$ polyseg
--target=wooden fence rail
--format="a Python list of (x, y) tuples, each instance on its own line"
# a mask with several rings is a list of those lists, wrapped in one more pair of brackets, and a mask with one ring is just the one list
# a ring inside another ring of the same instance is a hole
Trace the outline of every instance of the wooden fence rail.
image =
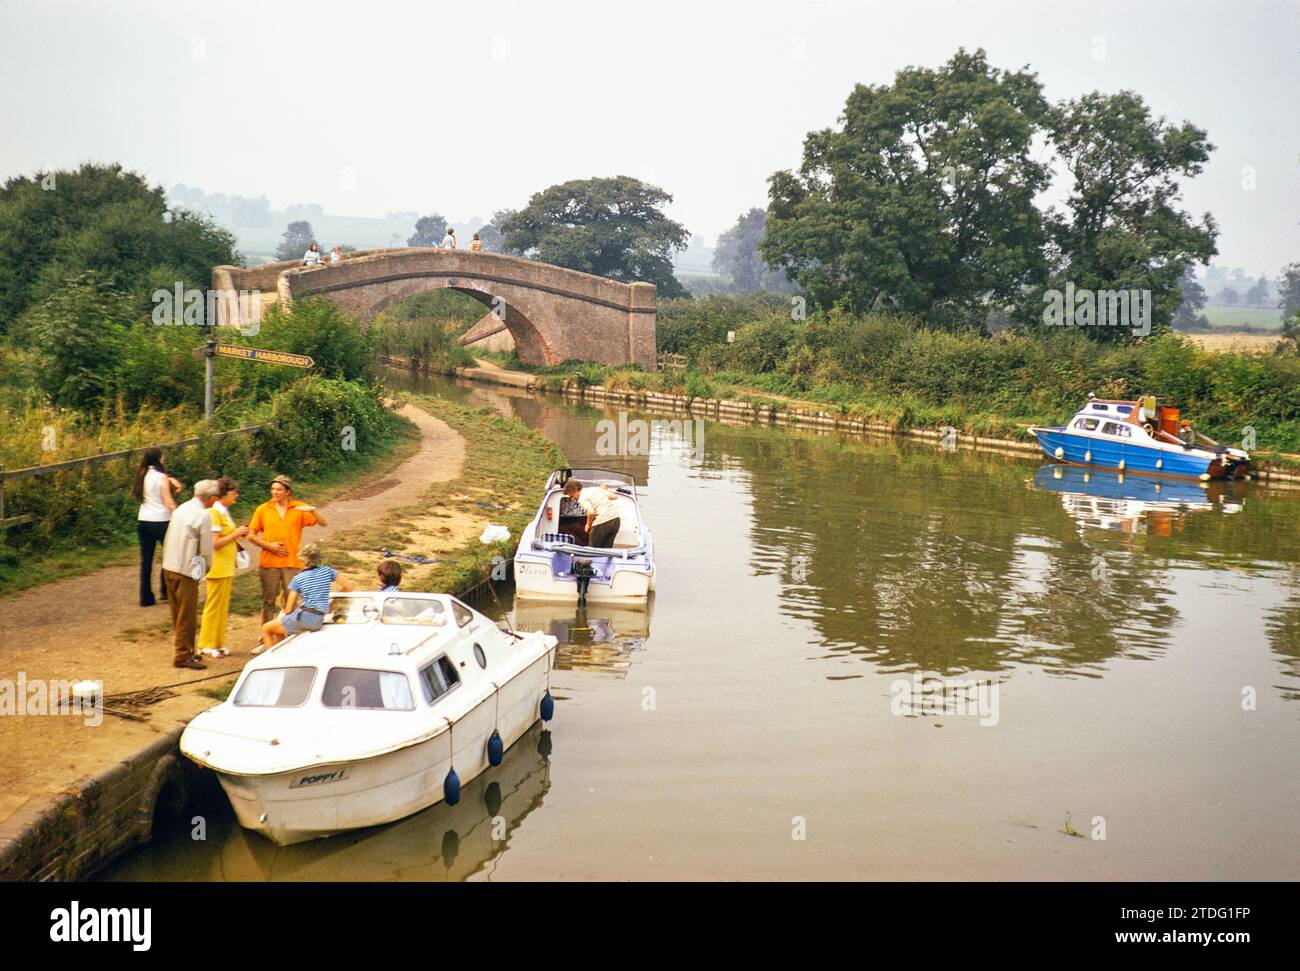
[(32, 522), (34, 518), (32, 513), (5, 518), (5, 485), (7, 481), (33, 477), (121, 459), (126, 459), (142, 454), (152, 448), (171, 449), (192, 446), (208, 438), (221, 438), (234, 435), (257, 433), (269, 425), (253, 425), (225, 431), (212, 433), (205, 436), (111, 452), (55, 463), (10, 470), (6, 470), (0, 465), (0, 534), (10, 527)]

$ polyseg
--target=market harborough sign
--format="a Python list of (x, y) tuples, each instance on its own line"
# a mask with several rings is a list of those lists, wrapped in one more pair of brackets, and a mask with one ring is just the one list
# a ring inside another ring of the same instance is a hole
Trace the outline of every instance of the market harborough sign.
[(303, 368), (312, 368), (315, 363), (311, 356), (226, 344), (209, 341), (204, 346), (197, 349), (194, 355), (206, 358), (205, 379), (205, 419), (210, 420), (213, 409), (213, 360), (219, 356), (270, 364)]

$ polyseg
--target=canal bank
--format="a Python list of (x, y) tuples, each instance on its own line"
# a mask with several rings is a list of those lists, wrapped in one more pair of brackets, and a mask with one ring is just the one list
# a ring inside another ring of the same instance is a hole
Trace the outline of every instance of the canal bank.
[[(103, 681), (108, 711), (88, 720), (50, 715), (0, 718), (0, 748), (7, 752), (0, 779), (0, 880), (80, 879), (94, 873), (121, 854), (151, 837), (156, 819), (171, 818), (186, 805), (199, 780), (191, 765), (176, 753), (176, 743), (187, 721), (222, 697), (245, 662), (258, 634), (256, 616), (231, 616), (231, 657), (209, 661), (210, 672), (201, 678), (183, 678), (169, 664), (167, 615), (128, 605), (133, 571), (123, 568), (62, 581), (0, 601), (0, 625), (6, 632), (6, 666), (32, 685), (87, 678)], [(554, 460), (553, 446), (518, 424), (443, 402), (428, 401), (400, 409), (420, 429), (420, 448), (413, 456), (372, 476), (335, 501), (322, 505), (332, 526), (314, 534), (339, 570), (362, 584), (373, 585), (378, 545), (442, 561), (434, 567), (408, 567), (412, 584), (439, 582), (433, 574), (458, 580), (439, 589), (465, 590), (480, 578), (484, 554), (475, 545), (484, 524), (501, 521), (488, 490), (501, 497), (509, 481), (488, 475), (471, 453), (481, 453), (530, 480), (518, 488), (520, 509), (533, 490), (531, 476)], [(69, 617), (62, 605), (88, 602), (102, 604), (94, 617)], [(376, 536), (377, 523), (389, 532)]]
[[(1042, 460), (1043, 452), (1026, 431), (1026, 439), (977, 434), (963, 430), (896, 426), (837, 411), (829, 411), (815, 402), (773, 396), (758, 390), (742, 399), (719, 399), (642, 389), (614, 388), (571, 380), (558, 382), (525, 372), (505, 370), (480, 360), (480, 367), (454, 369), (456, 378), (537, 393), (557, 394), (568, 400), (587, 402), (596, 405), (619, 405), (657, 414), (687, 415), (720, 421), (759, 424), (870, 436), (897, 436), (935, 444), (948, 451), (975, 451)], [(1289, 466), (1264, 460), (1257, 463), (1252, 477), (1277, 488), (1300, 490), (1300, 455), (1285, 455)], [(408, 362), (390, 358), (384, 362), (400, 369)]]

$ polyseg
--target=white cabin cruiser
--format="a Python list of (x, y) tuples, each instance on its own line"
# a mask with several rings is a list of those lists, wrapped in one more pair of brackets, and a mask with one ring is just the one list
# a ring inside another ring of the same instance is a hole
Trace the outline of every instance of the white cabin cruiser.
[[(523, 529), (514, 561), (516, 596), (521, 599), (600, 603), (643, 603), (654, 589), (655, 573), (651, 532), (642, 519), (635, 483), (630, 475), (605, 469), (558, 469), (547, 481), (544, 497), (536, 517)], [(585, 486), (603, 488), (619, 512), (619, 529), (610, 548), (578, 545), (568, 521), (562, 518), (562, 489), (571, 478)]]
[(227, 700), (194, 718), (181, 736), (180, 749), (189, 759), (216, 772), (241, 824), (283, 845), (401, 819), (440, 801), (458, 802), (460, 786), (501, 761), (505, 750), (554, 709), (548, 686), (558, 640), (543, 633), (516, 634), (500, 630), (490, 619), (446, 594), (376, 592), (333, 595), (330, 615), (320, 630), (295, 634), (248, 663)]

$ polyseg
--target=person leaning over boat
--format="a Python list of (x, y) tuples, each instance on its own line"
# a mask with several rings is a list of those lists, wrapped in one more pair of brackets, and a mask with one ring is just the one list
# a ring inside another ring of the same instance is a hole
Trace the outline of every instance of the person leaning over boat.
[(248, 541), (262, 549), (259, 559), (263, 624), (274, 619), (278, 612), (277, 601), (282, 593), (286, 593), (290, 582), (303, 566), (298, 553), (304, 529), (311, 526), (327, 526), (325, 518), (315, 507), (292, 499), (292, 482), (287, 476), (279, 475), (272, 480), (270, 487), (271, 499), (257, 508), (250, 522)]
[(318, 544), (308, 543), (302, 547), (300, 554), (306, 567), (290, 581), (284, 614), (262, 626), (263, 647), (271, 647), (289, 635), (305, 631), (314, 631), (320, 628), (329, 612), (330, 593), (333, 588), (346, 592), (355, 589), (352, 583), (339, 575), (332, 567), (322, 564), (322, 555)]
[(589, 538), (586, 524), (587, 516), (586, 510), (582, 506), (579, 498), (582, 491), (581, 481), (571, 478), (565, 482), (560, 501), (558, 530), (562, 533), (566, 533), (573, 536), (576, 545), (588, 545)]
[(213, 559), (213, 546), (211, 522), (208, 511), (216, 500), (219, 489), (216, 480), (202, 480), (195, 484), (193, 497), (176, 508), (170, 520), (163, 546), (162, 574), (170, 607), (174, 634), (174, 666), (180, 668), (205, 669), (195, 654), (195, 639), (197, 615), (198, 583), (210, 569)]
[(239, 548), (238, 540), (248, 535), (249, 527), (236, 525), (229, 511), (239, 497), (239, 486), (234, 480), (224, 477), (218, 480), (218, 500), (208, 509), (212, 527), (213, 557), (212, 566), (207, 575), (207, 588), (197, 647), (201, 653), (213, 656), (223, 656), (230, 653), (225, 645), (230, 599)]
[(587, 514), (585, 527), (588, 535), (587, 545), (594, 548), (611, 548), (621, 525), (620, 516), (617, 508), (605, 485), (599, 484), (582, 489), (578, 501)]

